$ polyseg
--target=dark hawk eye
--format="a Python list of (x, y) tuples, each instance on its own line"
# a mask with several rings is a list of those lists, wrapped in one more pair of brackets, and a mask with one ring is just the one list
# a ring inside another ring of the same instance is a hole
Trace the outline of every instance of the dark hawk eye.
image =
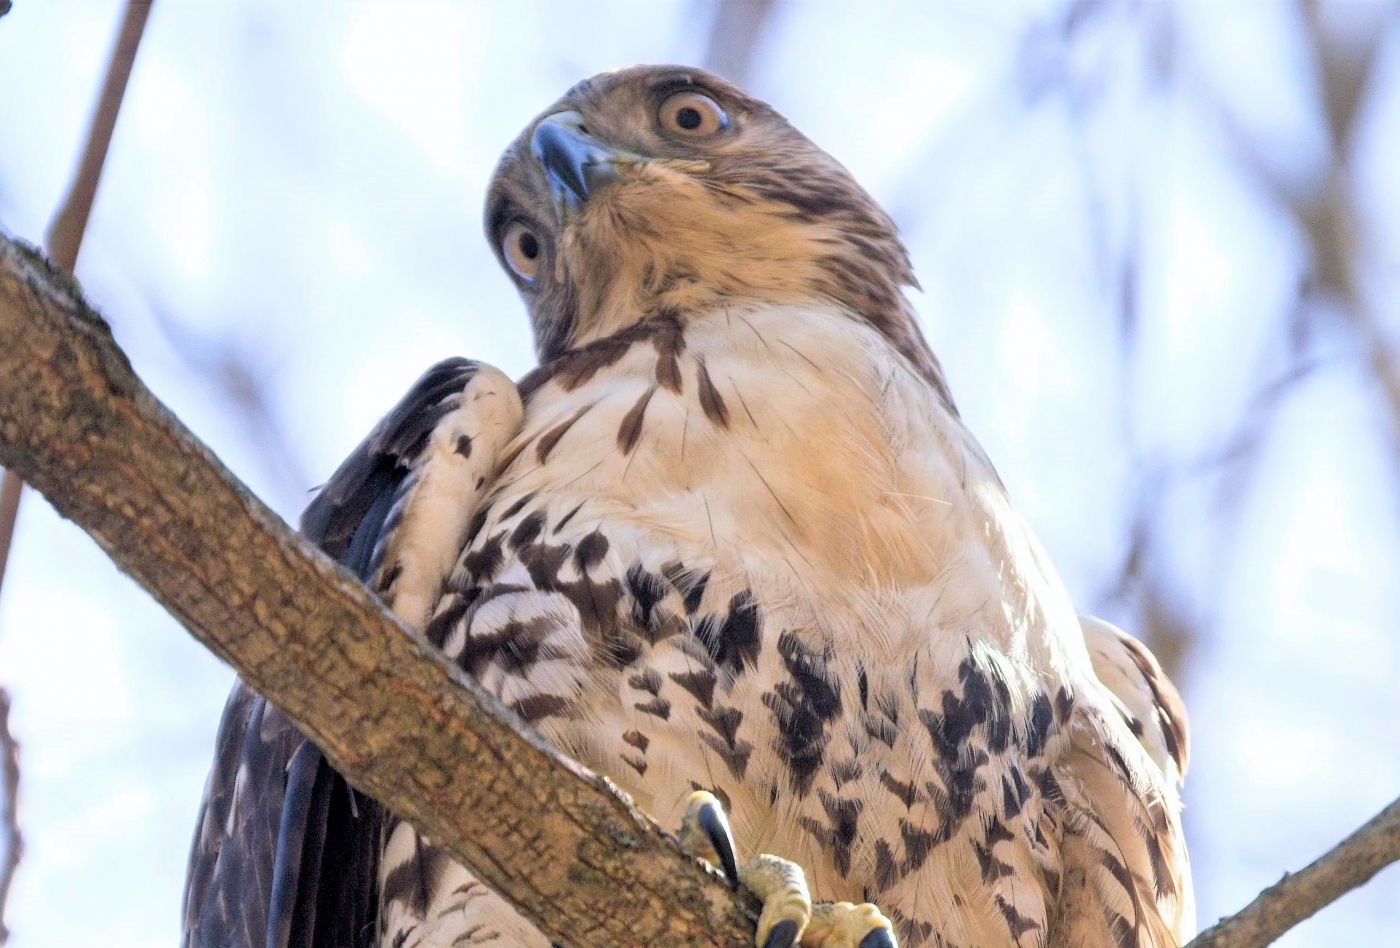
[(661, 106), (658, 115), (659, 124), (666, 132), (691, 138), (711, 137), (728, 126), (728, 117), (714, 101), (705, 95), (694, 92), (681, 92), (668, 97)]
[(533, 282), (538, 272), (542, 255), (542, 247), (538, 238), (532, 230), (520, 221), (510, 225), (502, 242), (502, 252), (512, 271), (524, 281)]

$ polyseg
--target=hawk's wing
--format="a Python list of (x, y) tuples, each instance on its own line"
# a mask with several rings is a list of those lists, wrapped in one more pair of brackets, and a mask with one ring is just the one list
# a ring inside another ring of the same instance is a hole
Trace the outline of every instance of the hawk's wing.
[[(1079, 616), (1095, 674), (1119, 702), (1118, 711), (1147, 754), (1137, 756), (1118, 752), (1101, 727), (1089, 722), (1073, 729), (1069, 755), (1056, 770), (1056, 795), (1066, 803), (1062, 825), (1059, 904), (1064, 908), (1057, 925), (1061, 945), (1127, 944), (1171, 948), (1186, 941), (1195, 929), (1195, 905), (1180, 818), (1178, 786), (1187, 766), (1188, 730), (1184, 704), (1148, 648), (1112, 625), (1089, 616)], [(1155, 763), (1160, 775), (1144, 773)]]
[(1182, 782), (1189, 763), (1189, 726), (1184, 702), (1154, 656), (1141, 642), (1109, 623), (1088, 615), (1079, 616), (1095, 675), (1122, 703), (1128, 725), (1172, 786)]
[[(186, 880), (182, 945), (186, 948), (370, 948), (377, 938), (378, 872), (383, 814), (376, 802), (352, 789), (286, 716), (240, 681), (235, 684), (220, 725), (214, 761), (196, 827)], [(512, 436), (521, 411), (513, 385), (495, 369), (458, 357), (432, 367), (340, 467), (303, 514), (301, 532), (391, 601), (396, 586), (429, 588), (446, 576), (422, 576), (458, 553), (457, 521), (470, 517), (473, 497), (460, 486), (465, 471), (452, 470), (431, 479), (436, 491), (425, 491), (431, 466), (467, 462), (473, 435), (488, 434), (491, 448)], [(428, 536), (450, 552), (419, 543), (404, 551), (400, 527), (425, 505), (439, 536)], [(489, 464), (494, 451), (479, 451), (471, 474)], [(453, 504), (446, 517), (432, 504)], [(468, 481), (480, 495), (482, 475)]]

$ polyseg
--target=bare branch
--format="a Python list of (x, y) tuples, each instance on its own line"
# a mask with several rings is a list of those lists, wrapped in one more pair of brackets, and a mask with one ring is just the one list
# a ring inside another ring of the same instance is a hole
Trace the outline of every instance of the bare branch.
[(1306, 41), (1319, 77), (1321, 111), (1333, 145), (1331, 161), (1318, 178), (1304, 186), (1293, 185), (1275, 173), (1230, 113), (1217, 102), (1213, 102), (1220, 125), (1244, 170), (1261, 183), (1295, 223), (1307, 243), (1312, 268), (1297, 311), (1301, 320), (1309, 319), (1319, 301), (1337, 302), (1366, 355), (1366, 364), (1390, 417), (1392, 444), (1400, 450), (1400, 356), (1376, 320), (1364, 289), (1365, 231), (1351, 182), (1353, 153), (1363, 105), (1373, 82), (1380, 46), (1400, 7), (1392, 3), (1377, 16), (1376, 26), (1349, 40), (1329, 33), (1316, 0), (1299, 0)]
[(1241, 912), (1222, 920), (1196, 937), (1185, 948), (1260, 948), (1271, 943), (1287, 931), (1348, 892), (1366, 883), (1382, 869), (1400, 859), (1400, 800), (1396, 800), (1358, 830), (1320, 858), (1296, 874), (1286, 874), (1279, 882), (1265, 890)]
[(0, 238), (0, 459), (80, 526), (199, 639), (298, 723), (348, 779), (443, 845), (548, 935), (575, 948), (687, 948), (750, 945), (754, 922), (717, 874), (681, 854), (676, 843), (607, 782), (561, 755), (474, 681), (385, 612), (356, 579), (317, 551), (262, 504), (140, 383), (103, 320), (87, 307), (75, 282), (22, 245)]
[(0, 589), (3, 589), (3, 583), (17, 519), (18, 510), (23, 488), (23, 481), (7, 468), (0, 480)]
[(150, 308), (156, 323), (168, 345), (193, 373), (230, 409), (230, 413), (244, 433), (246, 442), (261, 464), (279, 501), (295, 506), (305, 501), (306, 492), (315, 482), (300, 465), (294, 439), (289, 436), (276, 409), (270, 389), (272, 370), (264, 356), (248, 350), (231, 335), (200, 332), (178, 319), (163, 306), (153, 302)]
[(0, 686), (0, 786), (3, 790), (0, 806), (0, 829), (4, 842), (4, 855), (0, 865), (0, 948), (8, 942), (9, 931), (5, 923), (5, 911), (12, 882), (23, 855), (23, 839), (19, 828), (17, 804), (20, 778), (19, 763), (19, 747), (9, 728), (10, 696), (4, 688)]
[(72, 273), (74, 269), (128, 80), (153, 0), (129, 0), (92, 121), (77, 172), (69, 192), (45, 235), (45, 243), (50, 260)]

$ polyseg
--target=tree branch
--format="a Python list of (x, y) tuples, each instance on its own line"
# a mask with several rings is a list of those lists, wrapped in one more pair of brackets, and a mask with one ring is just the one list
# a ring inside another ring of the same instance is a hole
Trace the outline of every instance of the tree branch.
[(16, 475), (7, 469), (0, 477), (0, 588), (2, 588), (17, 520), (18, 511), (23, 489), (23, 481)]
[(75, 177), (46, 234), (45, 242), (50, 258), (69, 273), (74, 270), (124, 95), (152, 4), (152, 0), (128, 0)]
[(313, 548), (247, 491), (138, 380), (103, 320), (86, 305), (74, 280), (48, 265), (33, 249), (0, 237), (0, 461), (45, 495), (60, 514), (74, 521), (198, 638), (303, 727), (347, 778), (446, 847), (551, 937), (574, 948), (675, 948), (711, 945), (738, 948), (752, 943), (753, 919), (715, 873), (681, 854), (676, 843), (605, 780), (563, 757), (476, 683), (410, 634), (351, 576)]
[(1382, 869), (1400, 859), (1400, 800), (1396, 800), (1375, 817), (1327, 853), (1296, 874), (1287, 874), (1276, 884), (1266, 889), (1242, 911), (1219, 922), (1196, 937), (1185, 948), (1262, 948), (1346, 893), (1366, 883)]

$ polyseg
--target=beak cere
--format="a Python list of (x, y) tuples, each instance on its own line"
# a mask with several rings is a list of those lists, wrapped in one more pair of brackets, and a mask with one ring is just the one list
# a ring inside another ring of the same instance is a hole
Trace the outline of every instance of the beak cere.
[(551, 115), (538, 124), (531, 139), (532, 152), (543, 168), (557, 199), (575, 208), (583, 204), (600, 187), (617, 176), (615, 162), (621, 156), (617, 151), (601, 144), (585, 130), (582, 114), (569, 111)]

